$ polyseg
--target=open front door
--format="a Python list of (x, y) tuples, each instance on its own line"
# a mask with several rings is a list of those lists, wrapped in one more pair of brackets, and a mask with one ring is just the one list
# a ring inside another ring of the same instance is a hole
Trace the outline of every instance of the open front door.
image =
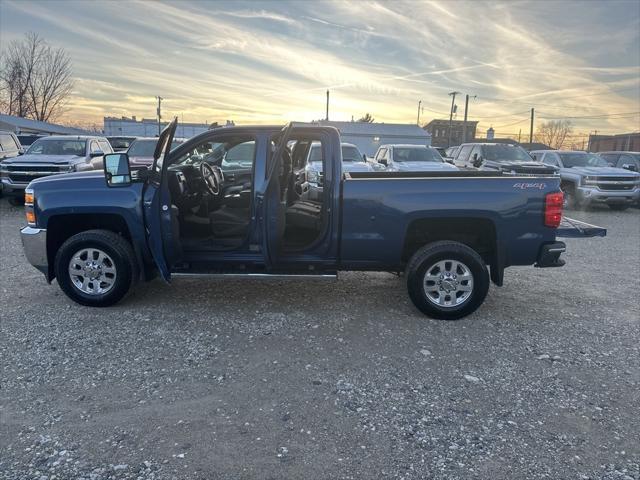
[(287, 147), (288, 138), (293, 127), (291, 123), (283, 128), (275, 146), (268, 165), (268, 170), (267, 181), (265, 190), (260, 200), (263, 206), (263, 237), (265, 241), (263, 248), (265, 252), (265, 263), (269, 268), (273, 268), (276, 264), (285, 230), (286, 212), (286, 198), (282, 198), (282, 194), (281, 175), (283, 167), (282, 162), (283, 153)]
[(172, 206), (168, 186), (167, 171), (170, 151), (177, 125), (177, 116), (160, 134), (154, 154), (154, 162), (151, 169), (144, 194), (144, 206), (145, 222), (148, 245), (151, 251), (153, 258), (162, 277), (165, 281), (169, 282), (171, 278), (171, 267), (180, 257), (179, 235), (177, 221)]

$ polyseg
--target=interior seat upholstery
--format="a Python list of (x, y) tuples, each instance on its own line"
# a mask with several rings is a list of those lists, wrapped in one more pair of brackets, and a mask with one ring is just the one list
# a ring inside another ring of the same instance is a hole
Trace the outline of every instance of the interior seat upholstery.
[(214, 236), (224, 238), (222, 237), (242, 236), (246, 234), (250, 220), (249, 213), (249, 208), (236, 208), (225, 205), (210, 213), (210, 224)]

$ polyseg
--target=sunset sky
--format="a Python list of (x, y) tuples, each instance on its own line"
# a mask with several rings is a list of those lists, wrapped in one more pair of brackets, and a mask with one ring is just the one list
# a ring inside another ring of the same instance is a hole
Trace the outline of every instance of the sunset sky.
[(557, 1), (488, 3), (455, 1), (333, 2), (182, 2), (163, 3), (100, 1), (73, 2), (0, 0), (0, 49), (29, 31), (37, 32), (55, 47), (64, 47), (72, 57), (76, 82), (66, 120), (100, 123), (104, 115), (154, 118), (156, 94), (164, 97), (164, 118), (176, 114), (189, 121), (252, 123), (281, 123), (288, 120), (307, 121), (324, 117), (325, 89), (331, 89), (330, 119), (349, 120), (370, 112), (377, 121), (415, 123), (419, 99), (423, 101), (422, 121), (448, 117), (451, 90), (461, 91), (458, 118), (462, 118), (465, 93), (478, 96), (470, 102), (470, 120), (479, 120), (481, 132), (492, 125), (498, 133), (528, 132), (529, 108), (536, 107), (538, 121), (571, 117), (575, 132), (617, 133), (640, 130), (640, 2)]

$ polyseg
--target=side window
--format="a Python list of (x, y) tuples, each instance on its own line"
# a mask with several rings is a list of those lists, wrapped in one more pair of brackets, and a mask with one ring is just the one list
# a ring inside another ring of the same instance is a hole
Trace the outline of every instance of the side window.
[(112, 153), (112, 148), (108, 141), (104, 140), (99, 140), (98, 143), (100, 147), (101, 150), (105, 153)]
[(386, 148), (382, 148), (380, 149), (379, 149), (376, 155), (375, 160), (378, 161), (382, 159), (386, 154), (387, 150)]
[(474, 146), (471, 152), (469, 159), (469, 161), (473, 161), (474, 159), (474, 155), (477, 155), (478, 159), (479, 157), (483, 157), (482, 147), (479, 145), (475, 145), (477, 146)]
[(459, 151), (457, 157), (458, 160), (465, 161), (469, 158), (469, 155), (473, 147), (473, 145), (464, 145)]
[(95, 153), (100, 151), (100, 148), (97, 141), (93, 140), (90, 143), (90, 153)]
[(8, 151), (14, 151), (18, 150), (18, 148), (12, 136), (7, 134), (0, 134), (0, 150), (7, 152)]
[(640, 171), (640, 160), (632, 155), (624, 154), (622, 155), (621, 155), (617, 165), (620, 168), (624, 168), (625, 165), (631, 166), (635, 166), (636, 171)]

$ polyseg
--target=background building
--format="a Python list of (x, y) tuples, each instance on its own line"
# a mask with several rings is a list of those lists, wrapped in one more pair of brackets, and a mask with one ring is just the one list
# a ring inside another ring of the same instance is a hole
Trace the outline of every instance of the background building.
[[(432, 142), (430, 143), (435, 147), (448, 147), (449, 119), (434, 119), (422, 128), (431, 135)], [(467, 121), (466, 135), (463, 139), (463, 129), (464, 121), (454, 119), (451, 123), (451, 141), (450, 146), (456, 146), (466, 142), (473, 141), (476, 134), (477, 121)]]
[(612, 135), (589, 135), (588, 147), (588, 151), (594, 152), (609, 151), (632, 151), (636, 152), (640, 151), (640, 132), (631, 133)]
[(33, 120), (21, 117), (3, 114), (0, 114), (0, 130), (10, 131), (16, 134), (56, 135), (87, 135), (92, 133), (81, 129), (59, 125), (47, 122)]
[[(158, 124), (157, 119), (146, 119), (138, 120), (134, 116), (130, 118), (126, 117), (115, 118), (117, 117), (104, 117), (104, 136), (122, 136), (153, 137), (158, 136)], [(179, 121), (176, 133), (176, 137), (183, 138), (188, 138), (208, 130), (209, 125), (205, 123), (183, 123)], [(162, 129), (169, 123), (164, 121), (159, 128)]]
[(357, 146), (361, 152), (369, 157), (373, 157), (380, 145), (393, 143), (400, 144), (431, 145), (431, 137), (428, 132), (414, 124), (367, 123), (361, 122), (351, 122), (329, 121), (322, 120), (313, 123), (335, 127), (340, 131), (342, 142), (351, 143)]

